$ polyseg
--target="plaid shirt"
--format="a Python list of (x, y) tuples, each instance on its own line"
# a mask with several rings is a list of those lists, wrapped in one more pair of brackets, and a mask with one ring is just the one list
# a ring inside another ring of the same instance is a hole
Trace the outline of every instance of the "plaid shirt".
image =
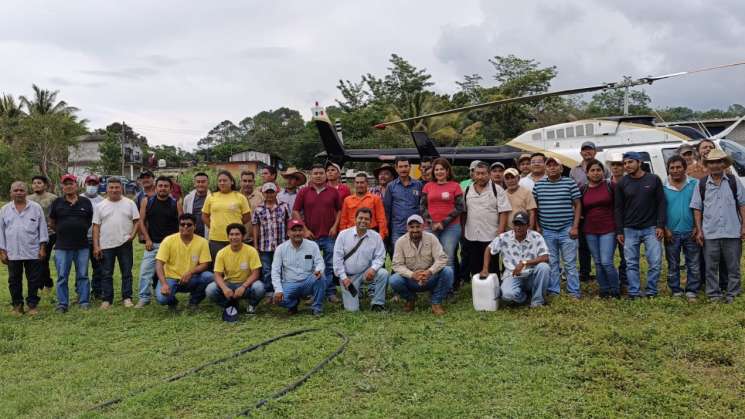
[(286, 225), (291, 217), (291, 211), (287, 204), (283, 202), (278, 202), (274, 208), (269, 208), (264, 204), (257, 207), (253, 212), (251, 221), (252, 225), (259, 225), (259, 242), (254, 244), (260, 252), (271, 252), (275, 250), (277, 246), (287, 239)]

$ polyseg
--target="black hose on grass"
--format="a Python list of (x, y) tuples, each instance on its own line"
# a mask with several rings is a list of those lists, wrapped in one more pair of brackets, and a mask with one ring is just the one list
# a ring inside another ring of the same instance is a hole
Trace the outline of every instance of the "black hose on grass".
[[(342, 343), (337, 349), (299, 379), (266, 398), (259, 400), (255, 405), (240, 412), (235, 416), (245, 416), (253, 410), (257, 409), (268, 403), (269, 401), (278, 399), (301, 386), (313, 375), (318, 372), (331, 361), (343, 352), (348, 344), (349, 340), (347, 336), (338, 331), (333, 331), (338, 337), (342, 339)], [(168, 378), (163, 381), (166, 383), (170, 383), (199, 372), (208, 367), (216, 365), (269, 345), (279, 340), (311, 332), (321, 331), (323, 329), (315, 328), (308, 328), (306, 329), (301, 329), (273, 337), (240, 350), (230, 355), (209, 362)], [(92, 407), (89, 411), (103, 409), (119, 403), (125, 399), (144, 392), (150, 388), (144, 388), (132, 392), (124, 396), (109, 400)]]

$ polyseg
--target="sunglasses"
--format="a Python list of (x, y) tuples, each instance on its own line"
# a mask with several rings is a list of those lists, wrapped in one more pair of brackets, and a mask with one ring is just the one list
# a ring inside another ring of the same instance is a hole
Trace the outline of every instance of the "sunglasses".
[(183, 227), (187, 228), (192, 227), (195, 225), (192, 223), (180, 223), (180, 226)]

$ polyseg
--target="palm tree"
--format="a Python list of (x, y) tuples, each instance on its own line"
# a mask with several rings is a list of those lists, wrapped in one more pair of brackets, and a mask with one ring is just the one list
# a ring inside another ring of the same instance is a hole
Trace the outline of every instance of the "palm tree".
[(25, 115), (23, 111), (22, 106), (18, 103), (16, 101), (12, 95), (3, 94), (0, 100), (0, 116), (8, 118), (16, 118)]
[(8, 144), (12, 144), (20, 123), (20, 119), (25, 116), (22, 106), (17, 102), (12, 95), (7, 95), (3, 94), (0, 98), (0, 140)]
[(34, 95), (33, 100), (31, 100), (25, 96), (20, 96), (20, 102), (26, 109), (29, 115), (65, 114), (71, 116), (73, 116), (80, 109), (70, 106), (63, 100), (57, 101), (57, 96), (60, 92), (56, 90), (52, 91), (39, 88), (37, 85), (33, 84)]

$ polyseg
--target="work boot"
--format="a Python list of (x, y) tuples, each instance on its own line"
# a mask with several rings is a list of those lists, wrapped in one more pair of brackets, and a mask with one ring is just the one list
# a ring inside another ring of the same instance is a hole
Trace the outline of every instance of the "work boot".
[(16, 316), (20, 316), (24, 314), (24, 312), (23, 305), (15, 305), (12, 307), (11, 314), (11, 315)]
[(440, 304), (432, 304), (432, 312), (433, 314), (438, 316), (446, 314), (445, 313), (445, 311), (442, 305)]
[(404, 312), (410, 312), (414, 311), (415, 305), (415, 299), (410, 299), (412, 300), (407, 300), (404, 305)]

